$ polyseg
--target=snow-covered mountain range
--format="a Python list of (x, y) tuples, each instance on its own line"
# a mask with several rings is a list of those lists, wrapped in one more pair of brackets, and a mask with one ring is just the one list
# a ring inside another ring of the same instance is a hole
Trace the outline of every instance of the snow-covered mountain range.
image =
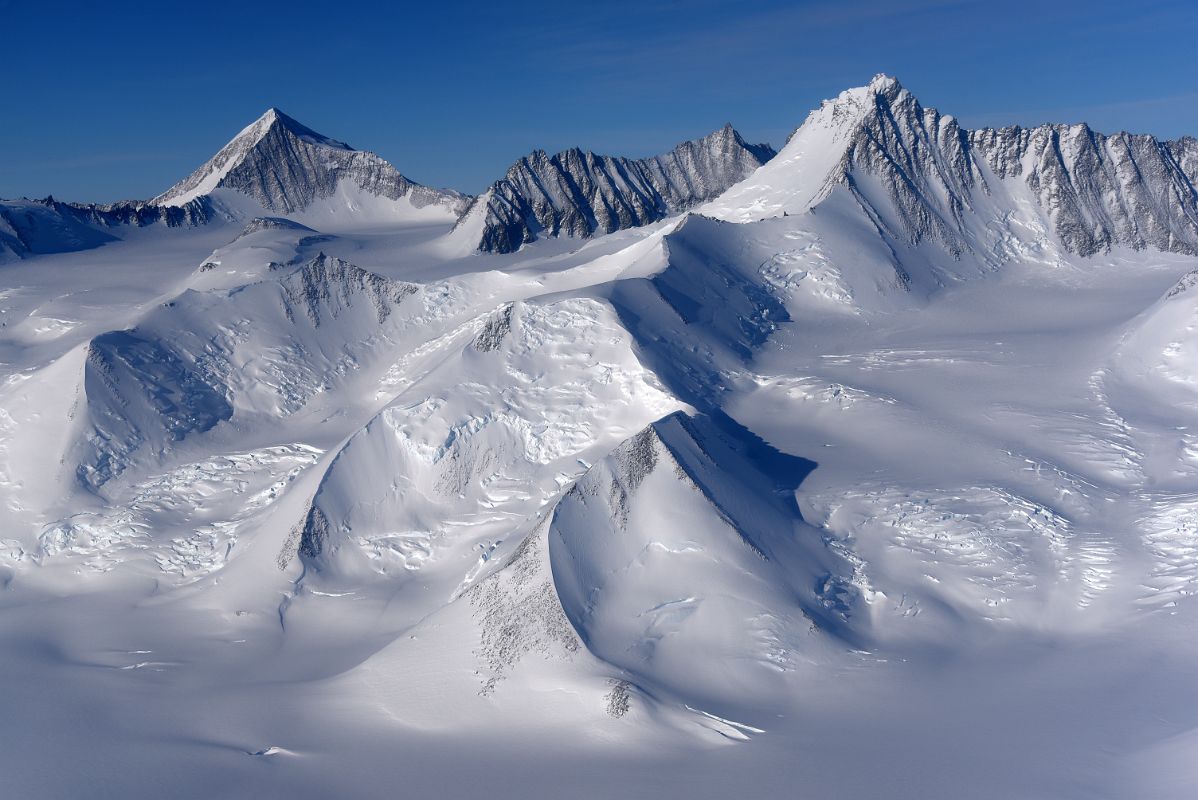
[(541, 236), (584, 237), (644, 225), (690, 208), (715, 197), (756, 170), (776, 153), (767, 144), (748, 145), (730, 124), (703, 138), (682, 143), (666, 154), (643, 159), (601, 156), (575, 148), (550, 156), (540, 149), (516, 162), (501, 179), (475, 200), (458, 223), (472, 241), (477, 238), (480, 251), (510, 253)]
[(779, 152), (746, 142), (731, 126), (648, 159), (534, 151), (477, 198), (415, 184), (379, 157), (318, 134), (272, 108), (185, 180), (150, 201), (99, 207), (30, 200), (0, 202), (0, 597), (1, 665), (15, 687), (0, 732), (6, 778), (19, 796), (74, 796), (96, 781), (126, 796), (157, 786), (177, 796), (389, 796), (400, 785), (415, 793), (539, 796), (567, 784), (578, 797), (763, 793), (1000, 798), (1188, 796), (1198, 713), (1192, 681), (1198, 584), (1198, 293), (1198, 144), (1065, 125), (968, 131), (883, 75), (812, 110)]
[[(837, 186), (847, 190), (865, 213), (879, 221), (886, 236), (912, 244), (933, 240), (957, 257), (967, 250), (987, 260), (1006, 257), (1013, 236), (1029, 224), (1043, 223), (1066, 251), (1087, 257), (1119, 245), (1193, 254), (1198, 246), (1198, 201), (1194, 193), (1195, 142), (1191, 137), (1165, 143), (1146, 135), (1096, 133), (1084, 124), (966, 131), (953, 117), (925, 107), (893, 78), (879, 75), (869, 86), (847, 91), (812, 113), (791, 138), (775, 163), (719, 200), (722, 213), (739, 220), (806, 211), (822, 202)], [(1033, 209), (1022, 209), (1016, 193), (1031, 197)], [(796, 179), (770, 182), (783, 176)]]

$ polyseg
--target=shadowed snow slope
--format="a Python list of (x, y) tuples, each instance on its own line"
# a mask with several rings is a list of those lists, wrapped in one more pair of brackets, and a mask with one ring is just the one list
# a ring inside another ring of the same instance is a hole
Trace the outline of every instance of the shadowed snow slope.
[(208, 222), (211, 213), (208, 205), (198, 201), (167, 208), (139, 202), (126, 202), (107, 205), (85, 205), (59, 202), (50, 197), (43, 200), (0, 200), (0, 264), (41, 254), (63, 253), (89, 249), (117, 240), (122, 228), (147, 226), (157, 224), (169, 227), (189, 226)]
[(858, 597), (846, 577), (852, 567), (826, 548), (819, 531), (803, 523), (791, 495), (812, 464), (781, 455), (726, 418), (720, 426), (715, 420), (676, 413), (647, 427), (589, 470), (555, 507), (548, 537), (555, 585), (567, 615), (592, 653), (622, 668), (630, 679), (700, 704), (768, 703), (768, 697), (781, 689), (780, 676), (792, 670), (802, 651), (820, 646), (811, 630), (846, 634)]
[(418, 287), (385, 278), (324, 254), (278, 278), (223, 291), (199, 292), (189, 290), (146, 315), (133, 329), (102, 334), (90, 342), (83, 383), (82, 410), (86, 413), (84, 437), (78, 446), (79, 479), (94, 489), (130, 468), (135, 457), (157, 459), (169, 457), (176, 443), (237, 417), (239, 424), (253, 424), (255, 419), (285, 417), (300, 411), (309, 401), (347, 379), (376, 358), (379, 349), (387, 347), (403, 322), (391, 315)]

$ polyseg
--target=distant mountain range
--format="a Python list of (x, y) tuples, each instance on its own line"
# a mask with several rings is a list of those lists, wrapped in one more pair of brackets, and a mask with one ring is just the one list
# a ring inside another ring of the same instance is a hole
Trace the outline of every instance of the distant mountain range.
[(509, 253), (537, 239), (565, 236), (581, 238), (647, 224), (706, 203), (736, 186), (721, 203), (745, 202), (738, 216), (802, 212), (818, 204), (834, 186), (845, 186), (870, 217), (886, 223), (886, 235), (912, 243), (935, 242), (956, 256), (966, 250), (1000, 260), (1011, 243), (1004, 216), (1015, 210), (1004, 181), (1017, 178), (1028, 190), (1044, 222), (1069, 252), (1086, 256), (1120, 246), (1198, 253), (1198, 139), (1162, 141), (1146, 135), (1096, 133), (1084, 124), (966, 130), (953, 117), (925, 107), (893, 78), (881, 75), (865, 87), (848, 91), (812, 113), (790, 138), (779, 159), (768, 145), (750, 145), (729, 125), (701, 139), (685, 142), (663, 155), (641, 159), (600, 155), (574, 148), (551, 156), (540, 149), (520, 159), (478, 198), (415, 184), (378, 156), (321, 135), (272, 107), (191, 175), (150, 201), (85, 206), (53, 200), (0, 202), (0, 253), (15, 257), (91, 247), (109, 240), (108, 229), (124, 225), (198, 225), (219, 217), (302, 214), (317, 206), (389, 200), (387, 215), (397, 221), (422, 208), (458, 218), (454, 235), (484, 252)]

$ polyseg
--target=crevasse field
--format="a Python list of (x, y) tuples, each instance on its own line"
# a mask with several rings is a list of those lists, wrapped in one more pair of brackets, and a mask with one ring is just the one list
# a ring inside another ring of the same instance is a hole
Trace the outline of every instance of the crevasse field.
[(1198, 775), (1198, 309), (1198, 142), (1097, 134), (1083, 126), (967, 132), (883, 76), (814, 110), (778, 154), (745, 144), (731, 127), (651, 161), (532, 154), (477, 200), (412, 184), (380, 160), (269, 111), (194, 175), (143, 208), (144, 225), (113, 220), (113, 211), (25, 201), (0, 203), (0, 678), (0, 762), (6, 797), (579, 797), (1192, 798)]

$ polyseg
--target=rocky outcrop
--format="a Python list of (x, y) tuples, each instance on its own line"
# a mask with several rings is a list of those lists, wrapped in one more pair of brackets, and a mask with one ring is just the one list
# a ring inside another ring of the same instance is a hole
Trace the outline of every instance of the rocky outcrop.
[(847, 91), (811, 115), (804, 127), (832, 120), (844, 126), (845, 149), (827, 177), (825, 192), (838, 185), (848, 187), (876, 221), (898, 239), (916, 245), (923, 241), (937, 241), (958, 257), (966, 248), (985, 256), (994, 254), (1010, 213), (1019, 211), (999, 196), (1004, 183), (1022, 181), (1064, 250), (1085, 257), (1120, 247), (1198, 254), (1198, 196), (1193, 183), (1198, 174), (1198, 144), (1190, 138), (1167, 143), (1146, 135), (1096, 133), (1085, 124), (967, 130), (953, 117), (925, 107), (893, 78), (880, 75), (864, 89)]
[[(1116, 245), (1192, 254), (1198, 253), (1198, 196), (1193, 185), (1195, 161), (1192, 140), (1173, 143), (1159, 141), (1153, 137), (1122, 132), (1108, 136), (1094, 131), (1085, 124), (1069, 125), (1046, 125), (1031, 129), (1017, 127), (970, 132), (967, 143), (999, 178), (1019, 177), (1025, 181), (1052, 222), (1054, 230), (1069, 251), (1085, 256), (1108, 251)], [(1182, 167), (1183, 161), (1191, 166), (1188, 174)]]
[(327, 256), (323, 252), (282, 280), (285, 315), (289, 321), (294, 321), (297, 311), (302, 310), (313, 326), (318, 327), (329, 318), (335, 319), (346, 309), (354, 306), (355, 301), (364, 301), (373, 307), (379, 324), (384, 323), (396, 305), (419, 290), (416, 285), (401, 281), (391, 280), (340, 259)]
[(564, 236), (585, 237), (648, 224), (712, 198), (751, 173), (775, 154), (768, 145), (750, 145), (729, 125), (704, 138), (682, 143), (666, 154), (640, 160), (599, 155), (574, 148), (551, 156), (539, 150), (517, 161), (503, 178), (475, 200), (458, 225), (476, 224), (482, 227), (478, 247), (483, 251), (509, 253), (538, 238)]

